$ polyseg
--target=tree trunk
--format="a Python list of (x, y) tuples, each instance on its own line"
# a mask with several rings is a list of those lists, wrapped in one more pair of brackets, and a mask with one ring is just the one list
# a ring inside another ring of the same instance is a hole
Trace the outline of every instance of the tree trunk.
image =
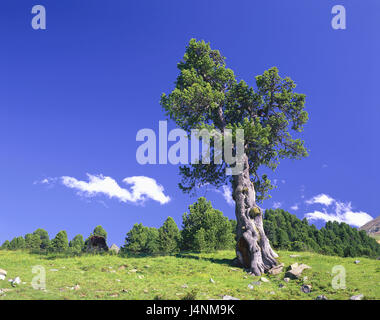
[(256, 203), (256, 196), (254, 186), (250, 179), (249, 166), (248, 158), (245, 154), (242, 158), (243, 166), (242, 172), (238, 175), (233, 175), (233, 196), (236, 206), (235, 210), (237, 221), (237, 239), (236, 252), (238, 261), (240, 265), (247, 269), (254, 275), (260, 275), (277, 265), (277, 259), (278, 255), (272, 250), (268, 239), (265, 234), (263, 226), (263, 213)]

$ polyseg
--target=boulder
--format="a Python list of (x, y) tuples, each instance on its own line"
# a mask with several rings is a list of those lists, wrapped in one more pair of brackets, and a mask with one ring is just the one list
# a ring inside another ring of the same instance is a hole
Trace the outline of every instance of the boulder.
[(120, 250), (120, 249), (116, 244), (112, 244), (112, 245), (109, 249), (109, 251), (115, 253), (115, 254), (119, 254)]
[(274, 267), (268, 271), (268, 274), (275, 275), (280, 274), (283, 270), (284, 264), (282, 263), (279, 265)]
[(311, 285), (302, 285), (301, 287), (301, 291), (304, 293), (310, 293), (312, 288)]
[(109, 249), (106, 243), (106, 241), (104, 237), (100, 236), (91, 236), (88, 241), (86, 252), (97, 252), (108, 251)]
[(305, 264), (301, 264), (295, 263), (293, 264), (292, 264), (287, 272), (286, 271), (285, 277), (287, 277), (291, 279), (297, 279), (301, 276), (302, 272), (306, 269), (310, 269), (311, 267)]
[(11, 284), (13, 287), (21, 283), (21, 281), (20, 277), (16, 277), (16, 278), (12, 280), (11, 278)]

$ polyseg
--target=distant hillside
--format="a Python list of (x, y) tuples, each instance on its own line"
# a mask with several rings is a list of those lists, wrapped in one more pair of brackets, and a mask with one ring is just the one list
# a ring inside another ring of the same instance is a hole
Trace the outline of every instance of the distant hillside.
[(380, 236), (380, 216), (372, 220), (363, 226), (359, 228), (359, 230), (363, 230), (367, 232), (367, 234), (371, 235), (372, 236)]

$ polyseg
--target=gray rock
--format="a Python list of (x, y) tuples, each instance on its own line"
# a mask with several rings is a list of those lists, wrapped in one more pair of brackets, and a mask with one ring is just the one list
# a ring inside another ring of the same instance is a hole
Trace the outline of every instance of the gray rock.
[(360, 262), (360, 260), (355, 260), (354, 262), (355, 264), (359, 264)]
[(269, 282), (269, 280), (267, 279), (268, 278), (262, 277), (259, 279), (263, 282)]
[(350, 297), (350, 300), (361, 300), (365, 297), (364, 296), (363, 294), (358, 294), (360, 295), (355, 295)]
[(297, 279), (301, 276), (302, 272), (306, 269), (310, 269), (311, 267), (305, 264), (301, 264), (295, 263), (293, 264), (292, 264), (287, 272), (286, 271), (285, 277), (288, 277), (292, 279)]
[(279, 265), (274, 267), (268, 271), (268, 274), (275, 275), (280, 274), (283, 270), (284, 264), (282, 263)]
[(251, 282), (250, 284), (256, 286), (262, 285), (261, 284), (261, 282), (259, 281), (253, 281), (255, 282)]
[(301, 287), (301, 291), (304, 293), (310, 293), (312, 288), (311, 285), (302, 285)]
[(188, 286), (189, 285), (185, 284), (180, 287), (184, 288), (188, 288)]
[(7, 271), (3, 269), (0, 269), (0, 275), (2, 275), (6, 276), (7, 275)]
[(299, 257), (301, 256), (296, 254), (294, 255), (290, 255), (291, 258), (294, 258)]
[(248, 286), (248, 289), (253, 290), (254, 288), (255, 287), (251, 284), (248, 284), (247, 288)]
[(6, 276), (2, 274), (0, 274), (0, 280), (5, 280)]
[(11, 281), (11, 285), (14, 286), (15, 286), (21, 283), (21, 279), (18, 277), (17, 277)]
[(239, 299), (229, 295), (224, 295), (222, 298), (222, 300), (241, 300)]
[(285, 277), (284, 280), (284, 281), (288, 283), (290, 280), (290, 278), (289, 277)]
[(210, 277), (210, 282), (213, 283), (215, 283), (215, 281), (211, 278)]
[(328, 300), (328, 298), (324, 295), (318, 295), (316, 298), (316, 300)]
[(119, 254), (120, 250), (120, 249), (116, 244), (112, 244), (112, 245), (109, 249), (110, 252), (115, 252), (113, 253)]

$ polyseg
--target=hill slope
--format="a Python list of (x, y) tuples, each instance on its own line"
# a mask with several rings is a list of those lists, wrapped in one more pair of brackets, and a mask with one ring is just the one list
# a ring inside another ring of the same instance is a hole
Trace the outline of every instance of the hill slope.
[[(349, 299), (351, 295), (364, 294), (365, 299), (380, 299), (380, 261), (362, 258), (359, 264), (354, 263), (355, 258), (344, 258), (327, 256), (306, 252), (279, 251), (280, 259), (286, 267), (295, 262), (304, 263), (313, 268), (305, 271), (303, 276), (308, 276), (307, 280), (292, 280), (288, 283), (283, 281), (284, 273), (274, 276), (265, 276), (270, 282), (263, 282), (250, 290), (247, 285), (254, 281), (259, 281), (261, 277), (252, 277), (242, 270), (231, 266), (230, 262), (235, 256), (234, 251), (223, 251), (207, 254), (184, 254), (179, 256), (126, 258), (108, 255), (85, 255), (80, 257), (58, 258), (34, 255), (19, 251), (0, 251), (0, 268), (8, 271), (7, 279), (0, 281), (0, 293), (1, 299), (151, 299), (159, 298), (170, 299), (182, 299), (188, 294), (195, 293), (195, 299), (220, 299), (224, 295), (230, 295), (242, 299), (313, 299), (322, 294), (331, 299)], [(37, 275), (32, 273), (32, 266), (41, 265), (46, 269), (46, 291), (33, 289), (29, 283)], [(343, 265), (346, 270), (346, 289), (333, 289), (331, 283), (333, 277), (332, 268), (337, 265)], [(25, 283), (12, 288), (7, 280), (18, 276)], [(312, 292), (308, 294), (302, 293), (300, 289), (302, 284), (312, 284)], [(280, 289), (280, 284), (285, 286)]]
[(366, 224), (359, 228), (359, 230), (363, 230), (367, 232), (369, 235), (374, 236), (380, 236), (380, 216), (370, 221)]

